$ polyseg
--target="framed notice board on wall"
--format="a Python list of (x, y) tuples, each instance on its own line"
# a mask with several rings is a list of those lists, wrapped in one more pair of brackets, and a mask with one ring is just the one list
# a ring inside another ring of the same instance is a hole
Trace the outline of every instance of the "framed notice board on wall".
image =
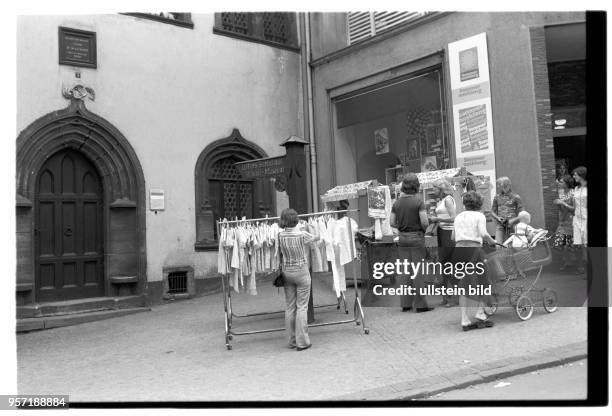
[(96, 33), (94, 32), (70, 28), (60, 26), (58, 31), (59, 39), (59, 65), (66, 65), (93, 68), (97, 68)]

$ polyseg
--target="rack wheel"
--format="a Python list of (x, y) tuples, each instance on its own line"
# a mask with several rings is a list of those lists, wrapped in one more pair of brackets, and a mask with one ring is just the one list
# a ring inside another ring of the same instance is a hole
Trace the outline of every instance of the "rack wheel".
[(530, 319), (533, 313), (533, 305), (529, 297), (521, 295), (517, 300), (515, 307), (515, 311), (519, 319), (525, 321)]
[(347, 310), (345, 310), (345, 314), (349, 314), (349, 311)]
[(364, 332), (366, 335), (370, 333), (368, 332), (370, 332), (368, 328), (364, 329)]
[(356, 321), (356, 325), (359, 326), (362, 324), (358, 321)]
[(491, 304), (487, 305), (484, 307), (484, 311), (487, 316), (491, 316), (493, 315), (497, 312), (498, 308), (498, 302), (497, 295), (493, 295), (493, 300)]
[(233, 336), (232, 335), (228, 335), (228, 339), (231, 340), (233, 340)]
[(232, 345), (226, 345), (226, 346), (228, 350), (232, 350)]
[(558, 300), (557, 295), (555, 291), (550, 289), (544, 289), (543, 296), (543, 305), (546, 312), (551, 313), (555, 312), (557, 310)]

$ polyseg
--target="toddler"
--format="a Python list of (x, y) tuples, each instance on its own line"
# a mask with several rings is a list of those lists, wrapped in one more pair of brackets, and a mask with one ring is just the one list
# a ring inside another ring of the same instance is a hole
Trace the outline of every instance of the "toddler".
[(520, 211), (517, 217), (518, 222), (514, 227), (514, 234), (509, 237), (503, 244), (508, 247), (521, 248), (529, 247), (532, 243), (536, 241), (536, 238), (540, 238), (547, 233), (546, 230), (533, 228), (530, 224), (531, 219), (530, 214), (526, 211)]

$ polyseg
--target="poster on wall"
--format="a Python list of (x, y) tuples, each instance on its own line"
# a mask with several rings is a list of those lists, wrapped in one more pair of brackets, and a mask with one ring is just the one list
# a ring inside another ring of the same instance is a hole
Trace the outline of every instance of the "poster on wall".
[(478, 105), (459, 110), (459, 120), (461, 149), (462, 153), (467, 153), (473, 151), (489, 149), (487, 127), (486, 110), (484, 105)]
[(486, 32), (448, 44), (450, 80), (452, 95), (453, 126), (457, 163), (457, 167), (464, 167), (475, 175), (485, 175), (491, 177), (491, 183), (495, 184), (495, 163), (493, 130), (489, 73)]
[(387, 127), (374, 131), (375, 145), (376, 153), (377, 155), (389, 153), (389, 139)]

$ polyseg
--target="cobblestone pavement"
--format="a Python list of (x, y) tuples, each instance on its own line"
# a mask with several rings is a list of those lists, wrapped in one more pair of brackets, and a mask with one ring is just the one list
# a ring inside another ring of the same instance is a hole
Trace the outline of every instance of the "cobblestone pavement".
[[(574, 351), (586, 350), (587, 328), (587, 309), (564, 307), (550, 314), (538, 307), (529, 321), (519, 321), (510, 308), (501, 308), (492, 318), (496, 324), (493, 328), (464, 332), (460, 328), (460, 312), (458, 308), (439, 308), (427, 313), (402, 313), (399, 308), (365, 308), (366, 323), (371, 332), (367, 336), (355, 323), (311, 328), (312, 349), (299, 352), (287, 348), (284, 332), (277, 332), (234, 337), (232, 350), (227, 351), (224, 341), (223, 302), (221, 293), (153, 307), (150, 312), (73, 326), (17, 335), (18, 357), (18, 394), (69, 394), (71, 401), (226, 401), (370, 399), (400, 398), (401, 384), (448, 374), (469, 375), (493, 362), (519, 367), (526, 357), (554, 355), (554, 348), (572, 347)], [(243, 313), (283, 309), (284, 297), (269, 281), (258, 284), (259, 296), (233, 295), (235, 313)], [(234, 319), (234, 331), (284, 326), (283, 314)], [(335, 302), (328, 276), (318, 275), (315, 279), (315, 304), (327, 304)], [(317, 322), (348, 319), (343, 312), (331, 307), (317, 309)], [(571, 275), (553, 277), (570, 286), (581, 279)], [(352, 317), (352, 298), (350, 289), (347, 294)]]

